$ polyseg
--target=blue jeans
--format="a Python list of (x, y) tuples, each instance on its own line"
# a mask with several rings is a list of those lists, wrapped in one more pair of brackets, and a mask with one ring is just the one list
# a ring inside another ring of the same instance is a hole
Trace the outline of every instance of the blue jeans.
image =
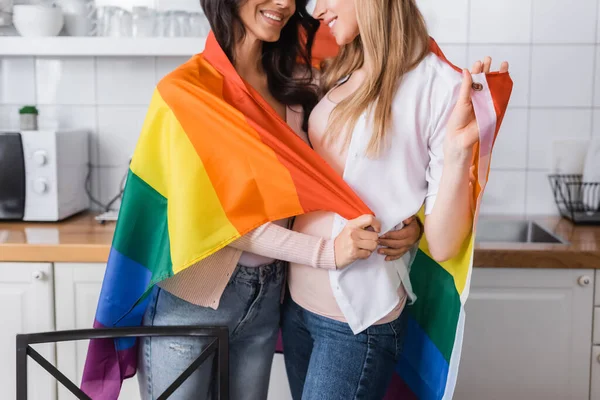
[(404, 315), (390, 323), (372, 326), (355, 336), (348, 325), (307, 311), (294, 302), (288, 294), (285, 302), (282, 320), (282, 329), (285, 363), (293, 400), (380, 400), (384, 397), (391, 379), (401, 351), (404, 326)]
[[(143, 321), (143, 326), (176, 326), (181, 325), (228, 326), (230, 335), (230, 359), (230, 398), (237, 400), (265, 400), (267, 397), (271, 367), (279, 329), (281, 294), (285, 271), (285, 264), (277, 262), (270, 265), (254, 268), (239, 266), (232, 277), (221, 298), (218, 310), (193, 305), (159, 288), (155, 289)], [(142, 399), (155, 399), (195, 360), (209, 343), (211, 339), (188, 337), (143, 338), (139, 351), (139, 364), (138, 377)], [(184, 382), (170, 398), (186, 400), (203, 400), (215, 398), (211, 388), (212, 376), (212, 358), (210, 358)]]

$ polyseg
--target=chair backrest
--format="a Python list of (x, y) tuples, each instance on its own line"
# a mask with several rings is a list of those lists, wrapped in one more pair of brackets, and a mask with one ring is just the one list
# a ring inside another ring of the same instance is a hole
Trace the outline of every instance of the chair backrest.
[(228, 327), (169, 326), (171, 327), (152, 327), (118, 328), (78, 330), (17, 335), (17, 400), (27, 400), (27, 362), (29, 356), (55, 378), (80, 400), (92, 400), (80, 388), (30, 346), (31, 344), (54, 343), (68, 341), (96, 339), (115, 339), (120, 338), (196, 336), (214, 339), (202, 352), (196, 360), (159, 396), (158, 400), (166, 399), (196, 370), (212, 355), (216, 354), (213, 360), (216, 394), (217, 400), (229, 400), (229, 361)]

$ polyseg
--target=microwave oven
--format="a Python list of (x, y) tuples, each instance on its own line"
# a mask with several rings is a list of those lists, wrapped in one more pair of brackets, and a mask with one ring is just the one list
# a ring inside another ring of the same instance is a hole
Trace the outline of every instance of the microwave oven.
[(85, 190), (89, 164), (88, 131), (71, 131), (37, 130), (39, 131), (0, 132), (0, 220), (43, 221), (59, 221), (89, 208), (89, 199)]

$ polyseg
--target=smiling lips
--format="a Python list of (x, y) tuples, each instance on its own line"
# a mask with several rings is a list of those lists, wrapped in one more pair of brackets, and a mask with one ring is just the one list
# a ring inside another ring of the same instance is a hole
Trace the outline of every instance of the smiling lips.
[(265, 11), (261, 11), (261, 14), (264, 18), (269, 24), (277, 26), (281, 26), (283, 24), (284, 18), (283, 14), (280, 13), (275, 11), (267, 10), (263, 10)]
[(334, 18), (330, 20), (331, 21), (326, 22), (329, 28), (332, 29), (334, 25), (335, 25), (337, 21), (337, 17)]

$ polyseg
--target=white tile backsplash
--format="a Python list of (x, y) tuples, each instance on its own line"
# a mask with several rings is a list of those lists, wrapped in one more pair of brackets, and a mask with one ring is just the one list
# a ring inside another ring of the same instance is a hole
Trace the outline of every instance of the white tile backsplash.
[(190, 57), (160, 57), (156, 59), (156, 81), (157, 83), (165, 76), (183, 64), (189, 61)]
[(596, 138), (600, 138), (600, 109), (599, 111), (598, 109), (593, 111), (592, 135), (592, 137)]
[(596, 30), (597, 12), (598, 0), (579, 0), (575, 1), (555, 0), (533, 0), (533, 43), (594, 43), (596, 38)]
[(469, 45), (468, 60), (469, 66), (473, 65), (477, 60), (483, 61), (484, 57), (488, 56), (492, 57), (492, 70), (498, 70), (503, 61), (509, 62), (509, 71), (514, 84), (510, 102), (510, 107), (524, 107), (529, 105), (530, 92), (531, 58), (531, 46), (527, 45)]
[(446, 57), (448, 61), (460, 68), (470, 68), (467, 57), (468, 51), (468, 45), (443, 44), (438, 43), (442, 51)]
[(32, 105), (36, 103), (36, 83), (34, 60), (32, 57), (6, 57), (0, 59), (0, 104), (25, 105)]
[(95, 72), (94, 58), (88, 57), (86, 58), (37, 58), (36, 63), (37, 87), (37, 94), (38, 104), (49, 105), (94, 105), (96, 101)]
[(491, 167), (494, 169), (525, 169), (527, 164), (527, 143), (528, 121), (528, 110), (524, 109), (509, 109), (506, 114), (500, 131), (495, 143)]
[(96, 116), (96, 107), (92, 106), (59, 106), (43, 105), (38, 107), (39, 112), (38, 121), (40, 129), (60, 129), (64, 130), (81, 129), (85, 129), (91, 131), (97, 131)]
[(526, 177), (526, 171), (521, 171), (491, 170), (481, 206), (481, 214), (512, 215), (524, 215), (525, 211)]
[(141, 105), (148, 106), (156, 83), (155, 74), (155, 58), (151, 57), (138, 57), (134, 58), (120, 57), (105, 57), (97, 59), (97, 103), (101, 105)]
[(540, 107), (591, 107), (594, 84), (594, 69), (595, 47), (590, 45), (562, 45), (560, 46), (534, 46), (532, 53), (532, 63), (531, 106)]
[(527, 171), (527, 190), (526, 211), (527, 215), (558, 215), (558, 210), (556, 206), (548, 177), (549, 171)]
[(439, 43), (466, 43), (468, 39), (468, 20), (469, 0), (455, 0), (451, 1), (445, 0), (419, 0), (417, 3), (426, 20), (430, 35)]
[(600, 61), (600, 47), (596, 46), (595, 68), (594, 75), (594, 91), (593, 98), (594, 96), (593, 107), (600, 107), (600, 65), (599, 67)]
[(107, 167), (116, 167), (127, 166), (130, 158), (133, 154), (147, 111), (146, 107), (104, 106), (98, 107), (98, 132), (99, 158), (102, 166)]
[[(119, 194), (122, 186), (123, 180), (128, 171), (128, 167), (122, 167), (120, 168), (98, 168), (100, 197), (98, 198), (102, 204), (107, 204)], [(120, 205), (120, 199), (114, 203), (111, 209), (117, 209)]]
[[(469, 43), (476, 43), (497, 44), (528, 43), (531, 41), (531, 5), (532, 0), (504, 0), (500, 1), (492, 0), (470, 0), (470, 22)], [(448, 4), (453, 4), (453, 1), (447, 1)]]
[(552, 146), (553, 140), (570, 139), (587, 139), (591, 137), (592, 114), (592, 110), (564, 109), (531, 109), (529, 139), (529, 146), (528, 169), (541, 169), (546, 170), (552, 168)]
[(19, 128), (19, 106), (11, 105), (0, 105), (0, 130), (5, 131), (17, 131)]

